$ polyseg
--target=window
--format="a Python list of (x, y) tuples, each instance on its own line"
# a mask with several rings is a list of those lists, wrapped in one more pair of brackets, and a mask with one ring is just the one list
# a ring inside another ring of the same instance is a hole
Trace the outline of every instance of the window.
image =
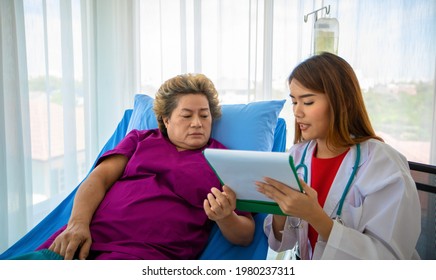
[(87, 174), (79, 167), (85, 164), (84, 152), (85, 148), (84, 101), (82, 82), (81, 24), (80, 1), (54, 1), (29, 0), (23, 1), (27, 48), (27, 58), (29, 101), (29, 113), (31, 136), (32, 179), (33, 193), (33, 204), (48, 204), (50, 199), (57, 197), (65, 197), (83, 178)]
[[(435, 91), (434, 79), (435, 75), (436, 37), (435, 2), (428, 0), (413, 1), (409, 0), (395, 1), (301, 1), (297, 0), (251, 1), (212, 0), (208, 1), (178, 1), (151, 1), (144, 0), (139, 2), (141, 12), (139, 33), (141, 38), (141, 90), (152, 95), (163, 80), (182, 72), (203, 72), (215, 82), (224, 103), (242, 103), (255, 100), (287, 98), (288, 92), (286, 79), (293, 67), (312, 53), (314, 16), (309, 16), (306, 23), (303, 16), (321, 7), (330, 5), (329, 15), (324, 11), (317, 13), (318, 17), (336, 17), (339, 22), (339, 55), (343, 57), (353, 66), (359, 78), (371, 120), (376, 131), (385, 141), (404, 154), (409, 160), (425, 163), (436, 163), (436, 154), (431, 148), (435, 138), (433, 131), (433, 106)], [(282, 113), (288, 124), (288, 147), (293, 143), (293, 119), (291, 106), (289, 101)]]

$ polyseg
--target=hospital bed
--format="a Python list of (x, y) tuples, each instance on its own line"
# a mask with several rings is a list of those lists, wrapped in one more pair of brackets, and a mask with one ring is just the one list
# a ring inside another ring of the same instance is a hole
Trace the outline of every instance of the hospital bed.
[[(230, 148), (235, 149), (285, 151), (286, 144), (286, 121), (278, 116), (286, 100), (273, 100), (266, 101), (253, 102), (246, 104), (231, 104), (222, 106), (223, 116), (213, 126), (212, 136)], [(230, 244), (223, 236), (215, 224), (207, 245), (199, 259), (208, 260), (218, 260), (222, 259), (237, 260), (266, 259), (268, 250), (267, 239), (263, 232), (263, 221), (266, 215), (261, 213), (253, 213), (256, 225), (254, 240), (251, 245), (245, 247)], [(0, 260), (12, 258), (33, 251), (59, 228), (67, 223), (72, 207), (74, 196), (79, 184), (55, 209), (38, 224), (8, 249), (0, 255)], [(152, 110), (153, 98), (143, 94), (137, 94), (135, 98), (134, 109), (127, 109), (113, 134), (100, 152), (97, 158), (108, 150), (114, 148), (130, 129), (144, 129), (158, 127)]]

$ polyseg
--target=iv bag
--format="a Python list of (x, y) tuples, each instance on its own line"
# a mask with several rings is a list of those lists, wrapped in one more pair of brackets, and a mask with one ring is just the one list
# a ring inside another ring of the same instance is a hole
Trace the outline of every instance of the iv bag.
[(314, 27), (314, 53), (318, 54), (322, 52), (329, 52), (335, 54), (339, 53), (338, 52), (339, 21), (335, 18), (320, 18), (315, 22)]

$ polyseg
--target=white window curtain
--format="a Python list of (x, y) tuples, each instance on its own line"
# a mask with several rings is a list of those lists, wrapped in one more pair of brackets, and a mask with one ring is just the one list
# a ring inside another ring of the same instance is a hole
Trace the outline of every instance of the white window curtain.
[(141, 67), (141, 91), (153, 95), (159, 85), (165, 80), (180, 73), (193, 72), (201, 72), (211, 78), (220, 92), (220, 96), (223, 103), (242, 103), (257, 100), (272, 99), (272, 72), (274, 1), (252, 0), (245, 1), (219, 0), (202, 1), (198, 0), (182, 0), (178, 1), (166, 0), (155, 1), (143, 0), (140, 3), (140, 25), (139, 30), (141, 39), (140, 43)]
[(5, 250), (27, 232), (43, 218), (83, 180), (100, 150), (113, 132), (126, 109), (132, 107), (134, 94), (138, 92), (136, 63), (138, 48), (136, 32), (137, 24), (136, 1), (107, 0), (103, 1), (71, 0), (1, 0), (0, 11), (1, 34), (0, 48), (1, 52), (0, 89), (0, 192), (0, 253)]
[(0, 250), (5, 249), (8, 244), (25, 232), (29, 224), (29, 218), (32, 214), (31, 150), (30, 142), (29, 107), (27, 80), (27, 74), (25, 48), (23, 6), (19, 1), (1, 1), (0, 10), (0, 48), (1, 52), (0, 63), (0, 97), (0, 204)]
[[(338, 18), (339, 26), (338, 53), (352, 65), (358, 76), (373, 125), (378, 134), (412, 161), (434, 164), (436, 159), (434, 121), (435, 69), (436, 45), (436, 2), (431, 0), (348, 1), (328, 0), (305, 1), (301, 0), (251, 0), (243, 1), (221, 0), (182, 0), (178, 1), (164, 0), (140, 0), (141, 69), (141, 89), (144, 93), (153, 94), (162, 81), (180, 72), (202, 72), (211, 78), (217, 86), (223, 103), (237, 103), (274, 98), (278, 99), (287, 98), (286, 78), (295, 65), (310, 55), (313, 49), (313, 26), (317, 18), (328, 17)], [(292, 106), (287, 102), (281, 115), (288, 120), (288, 146), (292, 144), (293, 138)], [(310, 13), (307, 22), (302, 19)], [(313, 15), (314, 10), (321, 10)]]

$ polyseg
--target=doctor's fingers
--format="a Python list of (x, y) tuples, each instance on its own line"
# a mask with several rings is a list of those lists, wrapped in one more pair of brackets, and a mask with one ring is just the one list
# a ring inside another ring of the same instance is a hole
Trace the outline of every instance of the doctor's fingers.
[(290, 187), (290, 186), (283, 183), (272, 178), (268, 177), (264, 177), (264, 182), (268, 184), (273, 186), (280, 191), (285, 194), (288, 194), (296, 191), (291, 187), (297, 187), (299, 186), (294, 186)]
[(265, 181), (261, 182), (256, 182), (256, 185), (262, 189), (260, 189), (261, 193), (263, 188), (267, 193), (263, 193), (265, 194), (273, 192), (280, 193), (281, 193), (286, 196), (287, 195), (292, 195), (292, 192), (295, 192), (292, 188), (285, 184), (281, 183), (281, 182), (274, 179), (268, 177), (264, 177), (263, 180)]
[(304, 193), (299, 192), (295, 192), (293, 195), (289, 195), (285, 198), (277, 202), (282, 210), (285, 214), (298, 217), (304, 219), (308, 216), (312, 215), (314, 213), (314, 209), (318, 209), (320, 207), (317, 196), (317, 192), (306, 184), (302, 184)]
[(257, 190), (269, 198), (277, 202), (285, 198), (288, 195), (281, 191), (273, 185), (263, 182), (255, 182), (256, 186), (258, 187)]
[(317, 199), (317, 197), (318, 195), (316, 190), (312, 188), (303, 181), (305, 180), (300, 179), (300, 183), (303, 189), (304, 193), (306, 193), (309, 197), (313, 197)]

